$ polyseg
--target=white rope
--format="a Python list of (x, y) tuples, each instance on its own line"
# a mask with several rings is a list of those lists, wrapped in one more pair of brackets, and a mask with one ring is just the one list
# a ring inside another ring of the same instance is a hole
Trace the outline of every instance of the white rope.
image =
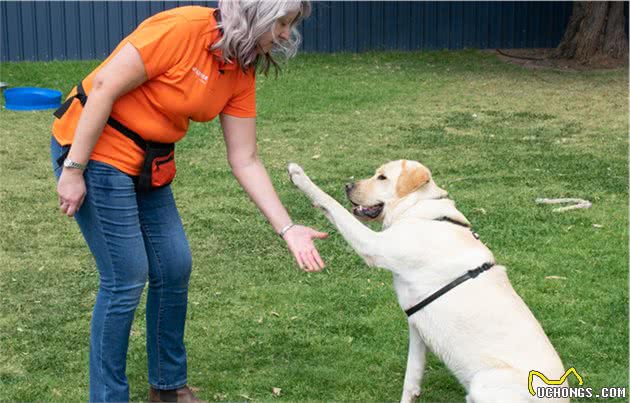
[(568, 206), (554, 209), (553, 212), (563, 212), (576, 209), (584, 209), (589, 208), (593, 205), (590, 201), (582, 199), (574, 198), (561, 198), (555, 199), (541, 198), (537, 198), (535, 203), (542, 204), (554, 204), (575, 203), (572, 205)]

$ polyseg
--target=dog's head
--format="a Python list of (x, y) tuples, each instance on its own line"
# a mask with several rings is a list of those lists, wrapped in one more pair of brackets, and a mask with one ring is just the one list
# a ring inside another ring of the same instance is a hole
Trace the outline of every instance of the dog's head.
[(399, 160), (387, 163), (378, 168), (374, 175), (370, 178), (346, 184), (346, 194), (353, 206), (353, 214), (362, 220), (383, 220), (384, 213), (390, 207), (411, 195), (415, 196), (418, 200), (446, 197), (447, 192), (437, 186), (433, 181), (429, 169), (417, 161)]

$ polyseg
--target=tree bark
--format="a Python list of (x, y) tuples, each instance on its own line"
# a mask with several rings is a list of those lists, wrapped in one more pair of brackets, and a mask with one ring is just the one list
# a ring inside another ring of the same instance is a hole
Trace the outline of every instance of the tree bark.
[(605, 38), (604, 41), (604, 52), (605, 54), (617, 59), (623, 58), (628, 59), (628, 40), (625, 34), (624, 2), (620, 1), (616, 1), (611, 4), (608, 16), (608, 20)]
[(554, 57), (560, 58), (573, 59), (585, 64), (600, 58), (628, 59), (628, 40), (625, 34), (624, 2), (612, 1), (599, 2), (595, 1), (586, 2), (576, 1), (573, 4), (573, 12), (562, 40), (554, 53)]

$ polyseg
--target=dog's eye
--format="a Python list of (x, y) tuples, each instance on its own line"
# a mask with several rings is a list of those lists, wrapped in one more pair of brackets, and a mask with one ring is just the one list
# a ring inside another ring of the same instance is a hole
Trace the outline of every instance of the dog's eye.
[(379, 180), (387, 180), (387, 177), (383, 175), (380, 175), (376, 178)]

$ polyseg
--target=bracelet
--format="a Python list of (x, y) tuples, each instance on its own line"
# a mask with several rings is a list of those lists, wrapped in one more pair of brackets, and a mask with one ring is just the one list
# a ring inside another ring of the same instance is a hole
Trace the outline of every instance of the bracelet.
[(279, 231), (278, 234), (282, 239), (286, 233), (293, 227), (297, 224), (294, 223), (292, 222), (288, 224)]

